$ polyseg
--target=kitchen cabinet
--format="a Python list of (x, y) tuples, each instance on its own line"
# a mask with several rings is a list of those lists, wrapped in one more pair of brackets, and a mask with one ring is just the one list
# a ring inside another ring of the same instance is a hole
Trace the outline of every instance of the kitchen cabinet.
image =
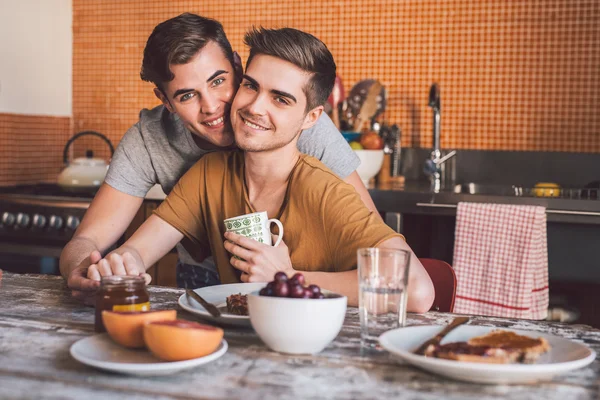
[[(157, 285), (173, 287), (177, 287), (176, 278), (176, 267), (178, 256), (175, 248), (148, 269), (148, 273), (152, 276), (152, 284)], [(125, 240), (131, 237), (135, 231), (139, 228), (146, 219), (152, 215), (153, 211), (157, 208), (161, 201), (146, 200), (140, 208), (125, 233)]]

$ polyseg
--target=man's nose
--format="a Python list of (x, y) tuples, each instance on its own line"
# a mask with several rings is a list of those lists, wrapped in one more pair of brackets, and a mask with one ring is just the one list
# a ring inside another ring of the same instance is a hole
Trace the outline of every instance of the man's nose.
[(253, 115), (264, 115), (266, 112), (265, 96), (262, 96), (259, 94), (247, 105), (246, 110)]
[(201, 112), (205, 114), (213, 114), (219, 111), (220, 102), (217, 96), (212, 95), (208, 93), (201, 96)]

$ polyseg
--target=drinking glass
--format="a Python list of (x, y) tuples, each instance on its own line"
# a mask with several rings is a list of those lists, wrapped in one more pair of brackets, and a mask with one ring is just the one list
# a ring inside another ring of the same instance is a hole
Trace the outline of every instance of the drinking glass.
[(411, 253), (406, 250), (382, 248), (360, 248), (357, 253), (357, 260), (359, 280), (359, 309), (361, 329), (361, 343), (363, 347), (378, 348), (378, 336), (386, 331), (404, 326), (406, 317), (407, 289), (409, 270), (409, 265)]

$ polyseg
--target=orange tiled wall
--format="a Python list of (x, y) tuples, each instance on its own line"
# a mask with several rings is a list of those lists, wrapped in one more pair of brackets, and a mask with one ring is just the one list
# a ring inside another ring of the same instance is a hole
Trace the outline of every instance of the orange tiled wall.
[(55, 181), (63, 166), (62, 157), (63, 148), (70, 135), (71, 129), (70, 124), (72, 118), (7, 114), (0, 113), (0, 186), (30, 183), (36, 183), (42, 181)]
[[(237, 0), (168, 2), (163, 0), (128, 1), (114, 0), (73, 0), (74, 61), (74, 131), (93, 129), (106, 134), (116, 143), (136, 119), (139, 109), (157, 104), (150, 85), (138, 79), (144, 44), (153, 27), (159, 22), (187, 10), (221, 20), (234, 47), (245, 58), (248, 54), (242, 43), (243, 32), (253, 24), (271, 27), (291, 26), (311, 32), (322, 39), (334, 54), (347, 91), (360, 79), (377, 78), (386, 85), (389, 95), (386, 119), (403, 127), (405, 145), (431, 147), (431, 111), (426, 105), (429, 86), (434, 81), (440, 82), (442, 97), (442, 146), (451, 148), (558, 151), (600, 152), (600, 2), (596, 0), (532, 0), (504, 1), (442, 0), (314, 1), (310, 0), (272, 1)], [(91, 146), (103, 151), (104, 146), (83, 143), (78, 153)]]

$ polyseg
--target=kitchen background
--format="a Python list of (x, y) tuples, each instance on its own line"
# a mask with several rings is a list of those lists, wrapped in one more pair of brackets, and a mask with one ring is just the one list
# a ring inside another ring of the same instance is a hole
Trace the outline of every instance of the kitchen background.
[[(431, 112), (427, 107), (427, 93), (432, 81), (440, 82), (442, 97), (442, 147), (462, 149), (600, 153), (600, 79), (600, 2), (593, 0), (523, 0), (507, 2), (458, 0), (370, 1), (286, 1), (228, 0), (213, 1), (27, 0), (16, 2), (0, 1), (0, 24), (2, 60), (0, 64), (0, 186), (54, 179), (62, 167), (62, 148), (71, 135), (81, 130), (95, 130), (108, 136), (116, 145), (129, 126), (135, 123), (140, 109), (158, 104), (150, 84), (141, 81), (139, 75), (143, 46), (156, 23), (189, 10), (221, 21), (235, 50), (245, 59), (247, 52), (242, 42), (244, 31), (253, 25), (272, 27), (291, 26), (316, 34), (332, 50), (347, 92), (359, 79), (376, 78), (386, 86), (389, 96), (385, 119), (402, 127), (404, 146), (431, 148)], [(73, 147), (77, 157), (90, 147), (101, 157), (109, 158), (107, 145), (92, 137), (79, 139)]]

